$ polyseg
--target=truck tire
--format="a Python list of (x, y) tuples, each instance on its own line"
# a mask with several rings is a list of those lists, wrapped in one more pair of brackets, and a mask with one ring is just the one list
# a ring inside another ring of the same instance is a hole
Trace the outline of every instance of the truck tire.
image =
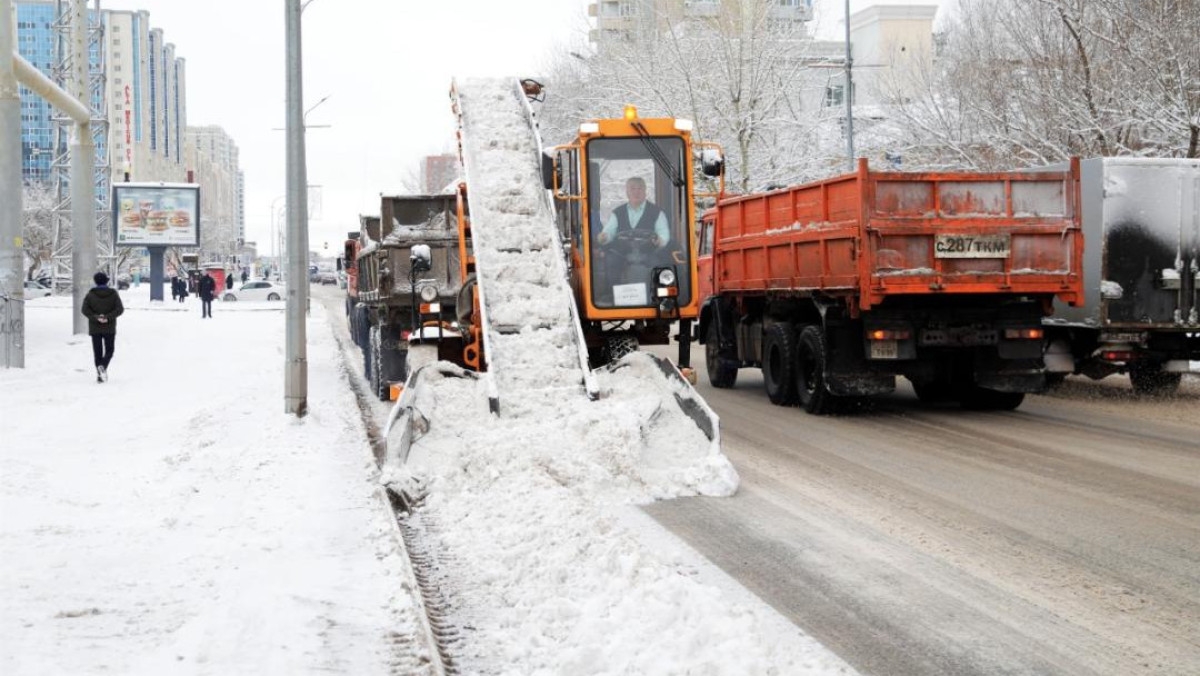
[(1182, 377), (1182, 373), (1172, 373), (1164, 371), (1162, 363), (1140, 360), (1131, 362), (1129, 376), (1133, 388), (1138, 394), (1155, 395), (1168, 395), (1174, 393), (1179, 387)]
[(796, 389), (800, 404), (808, 413), (816, 415), (826, 415), (836, 412), (839, 402), (837, 397), (829, 392), (825, 383), (825, 375), (827, 356), (826, 342), (822, 328), (814, 325), (807, 325), (800, 331), (796, 353), (796, 360), (794, 372), (796, 377)]
[(383, 374), (380, 338), (380, 330), (378, 326), (372, 326), (370, 330), (369, 339), (370, 368), (369, 381), (372, 393), (382, 401), (389, 401), (389, 388)]
[(791, 323), (776, 323), (767, 328), (763, 341), (762, 371), (765, 388), (770, 401), (776, 405), (786, 406), (795, 404), (797, 396), (795, 333)]
[(706, 368), (710, 384), (717, 388), (732, 388), (736, 383), (738, 372), (738, 366), (736, 361), (721, 352), (718, 326), (715, 318), (709, 322), (706, 334), (705, 347), (705, 354)]

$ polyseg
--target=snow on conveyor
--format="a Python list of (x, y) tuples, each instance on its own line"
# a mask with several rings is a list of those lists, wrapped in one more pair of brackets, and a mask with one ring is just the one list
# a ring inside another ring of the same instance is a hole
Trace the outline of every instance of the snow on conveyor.
[(541, 185), (537, 141), (526, 114), (526, 104), (517, 82), (512, 79), (473, 79), (456, 83), (463, 130), (463, 150), (467, 173), (476, 271), (489, 324), (488, 360), (506, 415), (536, 399), (543, 400), (582, 395), (583, 370), (571, 308), (572, 294), (557, 257), (561, 255), (555, 223)]

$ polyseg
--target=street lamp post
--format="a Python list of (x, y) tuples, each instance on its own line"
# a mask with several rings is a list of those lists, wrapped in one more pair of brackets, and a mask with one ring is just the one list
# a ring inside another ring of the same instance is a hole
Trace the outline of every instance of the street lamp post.
[(850, 0), (845, 0), (845, 48), (846, 52), (845, 61), (845, 89), (843, 93), (846, 110), (846, 129), (848, 161), (848, 171), (854, 172), (855, 168), (855, 153), (854, 149), (852, 103), (853, 96), (852, 71), (851, 31), (850, 22)]
[(299, 0), (286, 0), (285, 13), (286, 34), (287, 148), (286, 154), (288, 247), (289, 251), (286, 320), (285, 412), (301, 417), (307, 413), (307, 372), (305, 312), (308, 300), (308, 279), (304, 269), (308, 244), (307, 221), (307, 186), (302, 81), (301, 13), (303, 8)]

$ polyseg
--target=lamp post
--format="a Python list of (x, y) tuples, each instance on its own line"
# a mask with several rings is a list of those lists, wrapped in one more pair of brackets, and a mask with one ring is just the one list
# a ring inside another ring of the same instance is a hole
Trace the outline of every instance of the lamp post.
[(845, 0), (845, 48), (846, 52), (845, 61), (845, 89), (843, 93), (846, 110), (846, 126), (848, 171), (853, 172), (855, 168), (855, 157), (853, 131), (852, 101), (853, 97), (852, 70), (851, 32), (850, 23), (850, 0)]

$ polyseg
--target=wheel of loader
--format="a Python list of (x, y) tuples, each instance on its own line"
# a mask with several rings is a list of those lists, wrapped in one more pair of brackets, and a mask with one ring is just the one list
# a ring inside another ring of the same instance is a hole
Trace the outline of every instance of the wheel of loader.
[(796, 403), (797, 395), (795, 333), (791, 323), (778, 323), (772, 325), (766, 330), (763, 341), (762, 371), (765, 388), (770, 401), (776, 405), (792, 405)]
[(1164, 371), (1161, 363), (1146, 361), (1133, 361), (1130, 366), (1129, 377), (1134, 390), (1140, 394), (1159, 395), (1166, 395), (1174, 393), (1178, 388), (1182, 379), (1182, 373), (1173, 373)]
[(608, 336), (605, 340), (604, 347), (604, 358), (607, 364), (614, 363), (626, 355), (638, 351), (638, 342), (636, 337), (627, 335)]
[(382, 401), (387, 401), (390, 397), (389, 388), (383, 373), (381, 350), (380, 330), (377, 325), (370, 328), (369, 341), (370, 364), (371, 366), (369, 378), (372, 393)]
[(719, 330), (715, 319), (709, 322), (706, 334), (705, 347), (705, 354), (706, 368), (711, 385), (718, 388), (731, 388), (737, 383), (738, 369), (737, 362), (723, 353), (720, 347)]
[(800, 405), (809, 413), (817, 415), (825, 415), (836, 412), (839, 403), (838, 398), (827, 390), (824, 376), (826, 368), (827, 355), (826, 342), (822, 328), (814, 325), (803, 326), (799, 334), (796, 355), (795, 370), (797, 393)]

